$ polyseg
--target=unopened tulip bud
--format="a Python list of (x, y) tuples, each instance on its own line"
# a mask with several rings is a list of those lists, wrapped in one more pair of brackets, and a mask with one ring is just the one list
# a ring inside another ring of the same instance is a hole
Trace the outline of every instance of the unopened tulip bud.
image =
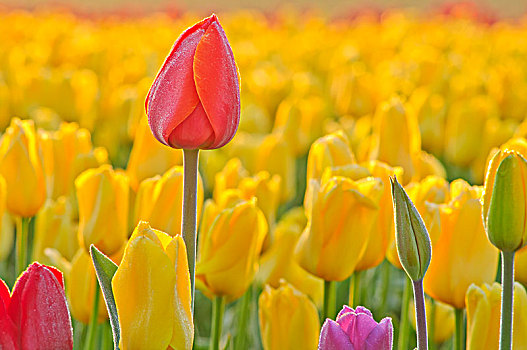
[(432, 251), (430, 238), (425, 225), (419, 213), (401, 185), (398, 182), (396, 178), (391, 179), (392, 189), (392, 196), (394, 207), (396, 242), (399, 258), (402, 266), (410, 278), (414, 281), (422, 280), (427, 270), (431, 260)]

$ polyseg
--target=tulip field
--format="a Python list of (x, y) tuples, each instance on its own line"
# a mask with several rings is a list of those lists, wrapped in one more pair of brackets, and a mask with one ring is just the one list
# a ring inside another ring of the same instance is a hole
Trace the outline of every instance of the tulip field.
[(125, 350), (317, 350), (461, 350), (527, 350), (527, 15), (502, 19), (472, 4), (452, 3), (430, 11), (404, 10), (361, 10), (329, 16), (315, 11), (284, 9), (267, 13), (241, 10), (216, 14), (167, 11), (132, 15), (126, 13), (90, 14), (54, 9), (30, 11), (0, 7), (0, 350), (120, 349)]

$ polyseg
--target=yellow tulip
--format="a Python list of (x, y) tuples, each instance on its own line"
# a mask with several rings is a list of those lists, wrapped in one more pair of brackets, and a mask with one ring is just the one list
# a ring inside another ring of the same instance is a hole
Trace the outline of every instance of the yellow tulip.
[(242, 164), (239, 158), (232, 158), (227, 162), (222, 170), (215, 175), (214, 187), (213, 198), (217, 201), (221, 193), (228, 189), (237, 188), (242, 179), (248, 176), (249, 174)]
[(48, 263), (50, 262), (45, 253), (45, 248), (54, 248), (64, 257), (70, 262), (79, 248), (79, 244), (76, 238), (78, 227), (73, 218), (74, 211), (72, 203), (66, 197), (62, 196), (55, 201), (50, 199), (46, 200), (43, 207), (36, 216), (34, 241), (33, 246), (33, 260), (43, 263)]
[(78, 233), (80, 245), (87, 250), (93, 244), (106, 255), (110, 255), (118, 251), (125, 242), (128, 236), (129, 185), (128, 179), (124, 173), (113, 170), (108, 164), (101, 167), (87, 170), (77, 177), (75, 184), (79, 210), (79, 229)]
[(520, 249), (527, 244), (526, 206), (527, 194), (525, 190), (527, 171), (527, 161), (521, 154), (517, 153), (513, 150), (506, 149), (505, 151), (498, 151), (491, 160), (487, 172), (485, 184), (485, 190), (483, 198), (483, 218), (489, 240), (499, 249), (503, 251), (512, 252)]
[(301, 267), (313, 274), (327, 281), (342, 281), (353, 273), (367, 246), (373, 224), (377, 217), (384, 186), (381, 180), (377, 178), (368, 178), (356, 181), (343, 177), (333, 177), (321, 183), (312, 179), (310, 197), (306, 200), (310, 203), (306, 208), (308, 223), (296, 247), (295, 253)]
[[(454, 309), (448, 305), (434, 300), (433, 311), (434, 309), (434, 333), (433, 335), (429, 333), (429, 336), (433, 336), (433, 341), (438, 344), (442, 343), (451, 338), (454, 332), (455, 326), (455, 320)], [(425, 304), (426, 309), (427, 327), (430, 331), (430, 326), (432, 322), (432, 304), (431, 300), (427, 298)], [(408, 312), (410, 320), (414, 329), (416, 328), (415, 307), (413, 300), (411, 300)]]
[(465, 295), (470, 284), (491, 283), (495, 278), (498, 261), (498, 251), (487, 239), (483, 225), (480, 200), (482, 188), (476, 186), (472, 187), (463, 180), (455, 180), (451, 185), (450, 195), (452, 199), (448, 204), (430, 205), (430, 210), (438, 214), (433, 216), (431, 224), (437, 224), (440, 229), (438, 235), (431, 234), (433, 254), (433, 258), (424, 280), (424, 289), (426, 293), (435, 299), (459, 309), (465, 308)]
[(392, 97), (389, 101), (384, 102), (379, 105), (375, 114), (374, 119), (372, 147), (370, 151), (370, 159), (377, 159), (393, 166), (401, 166), (404, 170), (403, 183), (408, 183), (418, 170), (418, 159), (421, 148), (421, 143), (419, 130), (416, 118), (412, 113), (409, 106), (404, 106), (400, 99), (396, 97)]
[(306, 224), (305, 216), (301, 208), (294, 208), (286, 213), (278, 223), (274, 232), (274, 240), (270, 247), (261, 255), (259, 268), (256, 279), (262, 284), (268, 284), (274, 288), (278, 288), (281, 279), (285, 280), (303, 293), (307, 295), (318, 305), (322, 302), (323, 288), (323, 281), (309, 273), (300, 267), (291, 252), (294, 250), (300, 236)]
[(384, 187), (382, 196), (379, 205), (379, 214), (378, 218), (373, 225), (371, 235), (366, 248), (364, 254), (356, 266), (357, 271), (369, 269), (379, 265), (384, 259), (389, 244), (395, 235), (393, 214), (393, 206), (390, 187), (390, 177), (396, 176), (402, 179), (403, 169), (400, 167), (391, 167), (384, 163), (377, 161), (370, 161), (364, 164), (371, 174), (371, 175), (382, 180)]
[(361, 162), (368, 160), (370, 147), (369, 142), (372, 129), (372, 119), (370, 115), (366, 115), (357, 119), (350, 116), (343, 116), (336, 121), (334, 120), (327, 120), (325, 127), (326, 133), (333, 133), (342, 130), (347, 136), (352, 152), (360, 163)]
[(520, 282), (525, 285), (527, 285), (527, 247), (524, 247), (516, 252), (515, 255), (515, 267), (514, 265), (515, 273), (515, 280)]
[(446, 170), (439, 160), (432, 155), (424, 151), (420, 151), (417, 160), (417, 170), (415, 176), (414, 174), (414, 179), (420, 179), (424, 178), (428, 176), (437, 176), (442, 178), (446, 178)]
[(130, 185), (135, 191), (143, 180), (163, 173), (174, 166), (182, 164), (182, 151), (173, 149), (158, 142), (153, 135), (148, 124), (147, 118), (143, 117), (140, 122), (136, 131), (134, 140), (127, 166), (126, 171), (130, 180)]
[(191, 307), (190, 279), (188, 269), (186, 248), (182, 237), (178, 235), (172, 237), (165, 233), (151, 228), (146, 222), (139, 222), (125, 248), (123, 259), (112, 281), (112, 285), (121, 329), (120, 348), (124, 350), (129, 349), (166, 349), (170, 347), (177, 350), (182, 349), (190, 350), (193, 344), (194, 330)]
[(200, 252), (196, 270), (196, 286), (202, 290), (206, 295), (225, 296), (230, 300), (234, 300), (242, 296), (251, 283), (258, 269), (258, 260), (264, 239), (267, 233), (267, 224), (263, 214), (257, 207), (254, 199), (250, 201), (240, 201), (232, 207), (220, 211), (211, 224), (201, 228)]
[(259, 315), (260, 331), (264, 350), (288, 350), (313, 350), (317, 349), (320, 329), (320, 325), (317, 308), (307, 296), (282, 280), (278, 289), (274, 289), (267, 285), (259, 298)]
[(6, 210), (6, 194), (7, 190), (5, 181), (1, 175), (0, 178), (0, 262), (6, 260), (11, 252), (13, 244), (14, 238), (14, 223), (12, 219)]
[(35, 215), (44, 202), (46, 194), (45, 180), (39, 148), (36, 137), (33, 121), (27, 120), (23, 121), (17, 118), (13, 118), (9, 127), (7, 128), (0, 141), (0, 174), (4, 177), (7, 187), (7, 209), (14, 215), (25, 217), (30, 217)]
[[(71, 268), (66, 276), (67, 286), (67, 296), (72, 317), (85, 324), (89, 324), (94, 302), (95, 290), (96, 276), (92, 261), (89, 254), (83, 249), (79, 249), (71, 261)], [(99, 322), (103, 322), (108, 316), (105, 303), (100, 290), (100, 294), (97, 318)]]
[[(467, 318), (467, 350), (492, 349), (498, 349), (499, 345), (500, 320), (501, 316), (501, 295), (502, 289), (500, 284), (496, 283), (492, 283), (492, 285), (484, 284), (480, 286), (473, 284), (469, 287), (466, 296)], [(525, 330), (527, 327), (527, 294), (525, 289), (521, 284), (516, 282), (514, 285), (514, 298), (512, 348), (516, 350), (527, 349), (527, 334)]]
[[(167, 171), (162, 177), (158, 176), (148, 179), (143, 180), (140, 184), (135, 202), (134, 215), (134, 225), (141, 221), (148, 221), (153, 228), (166, 232), (172, 236), (181, 233), (181, 225), (183, 194), (183, 166), (175, 166)], [(200, 177), (198, 174), (197, 199), (197, 219), (199, 223), (199, 217), (203, 203), (203, 185)]]
[(320, 179), (324, 171), (327, 167), (335, 167), (348, 165), (356, 162), (348, 141), (347, 137), (343, 131), (338, 131), (320, 138), (313, 143), (310, 149), (307, 162), (307, 183), (309, 183), (311, 179)]

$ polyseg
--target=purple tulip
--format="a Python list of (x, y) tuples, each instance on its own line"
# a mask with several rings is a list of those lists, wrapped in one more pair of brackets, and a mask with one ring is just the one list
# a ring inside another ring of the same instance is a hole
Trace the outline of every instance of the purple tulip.
[(370, 311), (364, 307), (358, 306), (355, 310), (345, 305), (338, 315), (335, 321), (328, 319), (324, 322), (321, 332), (319, 341), (318, 350), (391, 350), (393, 341), (393, 326), (390, 317), (386, 317), (378, 323), (374, 320)]

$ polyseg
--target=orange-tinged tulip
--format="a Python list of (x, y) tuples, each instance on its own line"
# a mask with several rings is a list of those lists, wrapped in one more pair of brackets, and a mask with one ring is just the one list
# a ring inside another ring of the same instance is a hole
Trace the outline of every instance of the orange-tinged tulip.
[(196, 272), (196, 286), (202, 290), (206, 295), (225, 296), (231, 301), (242, 296), (251, 283), (258, 269), (258, 259), (267, 231), (267, 224), (263, 214), (257, 207), (254, 199), (250, 201), (240, 201), (232, 207), (220, 211), (212, 223), (202, 228), (200, 243), (200, 252)]
[(488, 240), (486, 236), (481, 215), (481, 205), (480, 200), (482, 189), (476, 186), (472, 187), (463, 180), (455, 180), (451, 185), (450, 195), (452, 199), (448, 204), (430, 205), (430, 210), (434, 211), (439, 215), (434, 215), (431, 224), (438, 224), (440, 228), (439, 233), (436, 237), (431, 233), (433, 258), (424, 281), (424, 289), (426, 293), (435, 299), (460, 309), (465, 307), (465, 295), (470, 284), (491, 283), (495, 278), (498, 261), (498, 251)]
[(192, 349), (194, 330), (191, 307), (190, 279), (188, 269), (186, 248), (182, 237), (178, 235), (172, 237), (165, 233), (151, 228), (146, 222), (140, 222), (136, 228), (125, 248), (123, 259), (112, 281), (112, 285), (121, 329), (120, 348), (124, 350), (129, 349), (166, 349), (170, 346), (174, 349)]
[(87, 170), (77, 177), (75, 184), (79, 209), (79, 244), (87, 250), (92, 243), (106, 255), (111, 255), (119, 250), (126, 241), (128, 233), (129, 189), (128, 179), (123, 172), (115, 171), (108, 164), (101, 167)]
[(259, 320), (263, 346), (264, 350), (276, 350), (281, 349), (316, 350), (320, 331), (320, 325), (317, 308), (307, 296), (283, 280), (276, 290), (267, 285), (259, 298)]
[[(502, 289), (500, 284), (496, 283), (492, 283), (492, 285), (486, 284), (479, 286), (473, 284), (469, 287), (466, 295), (467, 315), (467, 350), (492, 349), (499, 349), (499, 341), (501, 310), (501, 299)], [(527, 335), (525, 331), (527, 324), (527, 294), (525, 289), (521, 284), (516, 282), (514, 285), (514, 299), (513, 322), (512, 349), (527, 349)]]
[[(162, 177), (158, 176), (145, 180), (140, 184), (135, 202), (134, 217), (134, 224), (140, 221), (148, 221), (153, 228), (161, 230), (173, 236), (181, 233), (181, 225), (183, 194), (183, 166), (175, 166), (167, 171)], [(198, 176), (197, 197), (197, 219), (199, 222), (199, 217), (203, 203), (203, 186), (200, 175)]]
[(0, 174), (4, 177), (7, 187), (7, 209), (14, 215), (25, 217), (30, 217), (35, 215), (44, 202), (46, 194), (45, 181), (40, 152), (35, 132), (33, 121), (27, 120), (23, 121), (17, 118), (13, 118), (9, 127), (7, 128), (0, 141)]
[(310, 203), (306, 208), (308, 223), (296, 247), (295, 253), (300, 265), (309, 272), (327, 281), (342, 281), (353, 273), (365, 250), (370, 236), (372, 226), (378, 215), (379, 204), (383, 191), (383, 182), (377, 178), (368, 178), (356, 181), (343, 177), (333, 177), (321, 183), (312, 179), (310, 197), (306, 200)]
[(182, 164), (182, 151), (173, 149), (158, 142), (153, 135), (148, 125), (147, 118), (142, 118), (137, 129), (127, 166), (126, 171), (130, 180), (131, 187), (136, 190), (141, 182), (145, 179), (162, 174), (174, 166)]

